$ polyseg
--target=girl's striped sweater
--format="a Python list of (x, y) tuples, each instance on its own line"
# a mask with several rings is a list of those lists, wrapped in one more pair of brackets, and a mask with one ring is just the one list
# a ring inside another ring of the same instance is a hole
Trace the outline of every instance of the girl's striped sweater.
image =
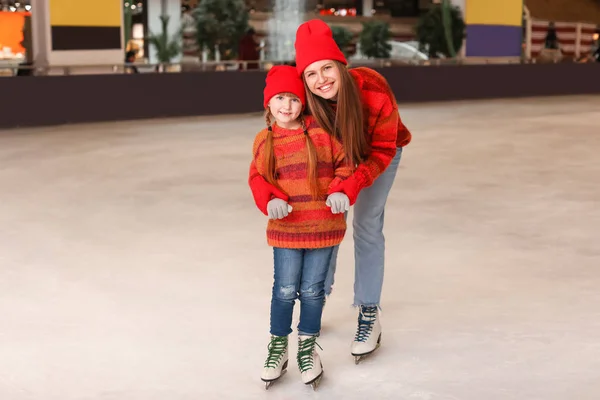
[[(308, 152), (303, 128), (288, 130), (273, 124), (273, 142), (276, 161), (276, 174), (278, 186), (288, 195), (288, 203), (294, 210), (286, 217), (279, 220), (269, 220), (267, 228), (267, 241), (270, 246), (285, 248), (303, 248), (308, 249), (328, 247), (338, 245), (345, 235), (346, 225), (344, 214), (332, 214), (330, 209), (325, 203), (329, 187), (338, 184), (352, 174), (352, 168), (345, 162), (342, 145), (318, 126), (311, 116), (305, 117), (308, 134), (316, 149), (318, 156), (318, 179), (321, 195), (318, 199), (312, 199), (308, 178)], [(256, 135), (253, 148), (252, 174), (265, 175), (264, 151), (268, 130), (264, 129)], [(249, 182), (252, 190), (252, 182), (260, 181), (251, 176)]]

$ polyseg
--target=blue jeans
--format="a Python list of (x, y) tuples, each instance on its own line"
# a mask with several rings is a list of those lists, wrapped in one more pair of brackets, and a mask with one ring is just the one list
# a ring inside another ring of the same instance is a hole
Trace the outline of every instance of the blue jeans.
[[(381, 297), (384, 273), (385, 239), (383, 234), (384, 212), (388, 195), (394, 181), (401, 158), (402, 148), (398, 148), (395, 156), (384, 172), (374, 181), (372, 185), (363, 189), (360, 193), (354, 206), (353, 232), (355, 249), (355, 271), (354, 294), (354, 305), (379, 306)], [(326, 296), (331, 293), (336, 267), (336, 263), (339, 246), (335, 246), (325, 285)]]
[(298, 334), (314, 336), (320, 334), (324, 297), (324, 284), (334, 247), (315, 249), (287, 249), (274, 247), (274, 281), (271, 304), (271, 325), (270, 334), (278, 336), (288, 336), (292, 331), (291, 325), (295, 300), (299, 298), (300, 302), (300, 319), (298, 327)]

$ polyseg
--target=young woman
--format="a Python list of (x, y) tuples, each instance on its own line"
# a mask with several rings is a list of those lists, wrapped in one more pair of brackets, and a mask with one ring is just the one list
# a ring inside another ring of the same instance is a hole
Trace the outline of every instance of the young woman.
[[(359, 307), (358, 325), (351, 351), (358, 363), (362, 357), (378, 349), (381, 338), (381, 325), (379, 319), (379, 311), (384, 273), (385, 242), (383, 232), (385, 204), (399, 165), (403, 147), (411, 141), (411, 134), (401, 121), (395, 97), (385, 78), (370, 68), (346, 69), (347, 61), (333, 39), (331, 29), (322, 20), (311, 20), (301, 25), (296, 32), (296, 67), (305, 84), (309, 110), (320, 125), (330, 134), (341, 141), (349, 161), (358, 166), (352, 176), (330, 190), (347, 194), (354, 209), (355, 274), (354, 293), (354, 305)], [(334, 254), (326, 283), (327, 293), (331, 291), (335, 269), (336, 252)]]

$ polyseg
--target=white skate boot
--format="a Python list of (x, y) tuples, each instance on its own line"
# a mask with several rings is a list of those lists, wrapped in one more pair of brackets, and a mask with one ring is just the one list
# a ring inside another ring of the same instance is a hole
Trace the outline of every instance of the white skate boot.
[(363, 358), (372, 353), (380, 346), (381, 336), (381, 326), (379, 320), (379, 314), (377, 306), (372, 307), (360, 306), (359, 311), (357, 331), (352, 345), (351, 352), (355, 359), (355, 363), (358, 364)]
[(265, 382), (265, 389), (268, 390), (271, 384), (279, 379), (286, 371), (288, 363), (288, 336), (276, 336), (272, 335), (268, 348), (268, 354), (261, 376), (261, 380)]
[(313, 390), (316, 390), (323, 375), (323, 369), (320, 357), (315, 348), (315, 345), (318, 346), (316, 342), (316, 336), (307, 336), (301, 335), (298, 339), (298, 349), (297, 360), (303, 383), (312, 386)]

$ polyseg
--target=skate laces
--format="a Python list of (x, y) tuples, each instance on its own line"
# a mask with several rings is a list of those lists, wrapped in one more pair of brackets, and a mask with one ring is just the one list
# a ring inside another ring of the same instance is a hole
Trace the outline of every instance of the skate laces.
[(377, 306), (370, 307), (366, 307), (362, 306), (360, 310), (358, 318), (358, 326), (355, 338), (355, 341), (360, 342), (365, 342), (368, 338), (372, 330), (377, 314)]
[(313, 354), (315, 345), (319, 347), (322, 350), (321, 346), (316, 342), (316, 335), (304, 340), (299, 340), (297, 359), (300, 372), (304, 372), (308, 370), (313, 368), (314, 360)]
[(267, 358), (265, 362), (265, 368), (277, 368), (278, 365), (288, 345), (288, 338), (285, 336), (280, 337), (278, 336), (272, 336), (270, 342), (268, 346), (268, 354)]

